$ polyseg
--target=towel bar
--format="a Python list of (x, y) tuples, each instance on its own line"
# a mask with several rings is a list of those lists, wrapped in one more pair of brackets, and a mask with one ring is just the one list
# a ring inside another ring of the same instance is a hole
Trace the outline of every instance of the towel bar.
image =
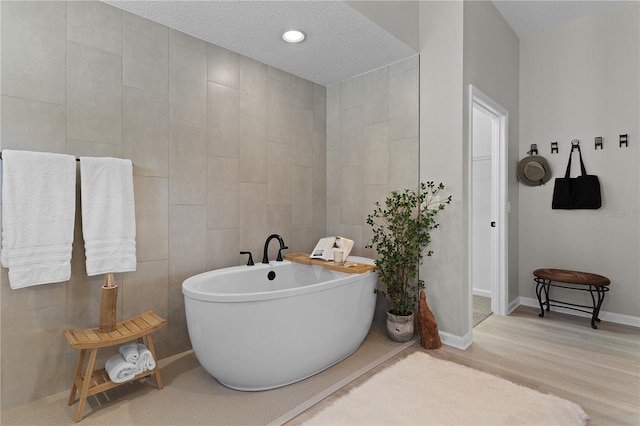
[[(2, 160), (2, 152), (0, 152), (0, 160)], [(75, 158), (77, 159), (75, 160), (79, 162), (81, 160), (79, 158)]]

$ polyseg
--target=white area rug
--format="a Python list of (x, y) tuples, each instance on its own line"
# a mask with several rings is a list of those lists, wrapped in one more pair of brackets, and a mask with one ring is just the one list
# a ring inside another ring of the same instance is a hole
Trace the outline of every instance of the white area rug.
[(541, 393), (486, 373), (457, 364), (434, 358), (423, 352), (416, 352), (379, 373), (307, 421), (304, 425), (585, 425), (589, 418), (579, 405), (555, 396)]

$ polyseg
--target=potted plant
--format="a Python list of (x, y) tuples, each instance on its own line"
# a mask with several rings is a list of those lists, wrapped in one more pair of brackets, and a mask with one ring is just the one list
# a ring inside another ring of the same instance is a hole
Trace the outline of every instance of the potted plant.
[(392, 339), (401, 342), (406, 342), (412, 338), (414, 330), (414, 308), (416, 304), (419, 290), (424, 288), (424, 281), (418, 278), (418, 270), (423, 261), (424, 255), (431, 256), (433, 251), (425, 251), (431, 240), (431, 231), (439, 226), (435, 216), (451, 202), (451, 195), (442, 202), (438, 194), (445, 188), (442, 183), (436, 186), (433, 182), (421, 182), (418, 191), (406, 189), (402, 192), (393, 191), (383, 204), (376, 202), (374, 212), (367, 216), (367, 224), (372, 227), (373, 235), (371, 241), (366, 247), (377, 251), (376, 268), (379, 277), (386, 289), (376, 289), (376, 293), (380, 293), (387, 298), (391, 306), (387, 313), (387, 329)]

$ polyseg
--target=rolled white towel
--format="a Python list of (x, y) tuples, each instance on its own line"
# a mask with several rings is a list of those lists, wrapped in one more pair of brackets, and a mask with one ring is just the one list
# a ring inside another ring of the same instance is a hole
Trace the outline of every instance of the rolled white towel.
[(144, 368), (144, 363), (138, 362), (135, 364), (134, 364), (136, 368), (135, 373), (137, 375), (142, 373), (145, 371)]
[(134, 364), (138, 361), (139, 358), (138, 343), (135, 341), (123, 344), (119, 347), (119, 351), (123, 358), (128, 362)]
[(138, 367), (138, 374), (141, 372), (155, 369), (156, 365), (155, 361), (152, 354), (148, 348), (143, 344), (138, 343), (137, 346), (138, 346), (139, 358), (136, 364)]
[(105, 369), (110, 378), (112, 382), (117, 383), (122, 383), (135, 378), (137, 366), (133, 364), (128, 362), (123, 358), (121, 354), (117, 354), (108, 359), (105, 365)]

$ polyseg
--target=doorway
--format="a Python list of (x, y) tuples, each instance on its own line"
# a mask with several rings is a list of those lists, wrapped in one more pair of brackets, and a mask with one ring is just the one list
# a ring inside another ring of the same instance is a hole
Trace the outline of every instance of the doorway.
[(491, 285), (492, 277), (491, 227), (492, 217), (491, 207), (492, 181), (492, 116), (483, 108), (474, 105), (472, 112), (472, 174), (472, 238), (472, 262), (471, 277), (473, 308), (473, 328), (493, 313), (491, 307), (492, 291)]
[(508, 307), (507, 267), (508, 263), (507, 238), (508, 223), (507, 181), (508, 111), (473, 85), (469, 85), (470, 113), (470, 143), (472, 155), (470, 179), (471, 194), (470, 255), (471, 282), (469, 296), (471, 328), (473, 327), (473, 317), (474, 295), (490, 299), (490, 313), (506, 315)]

